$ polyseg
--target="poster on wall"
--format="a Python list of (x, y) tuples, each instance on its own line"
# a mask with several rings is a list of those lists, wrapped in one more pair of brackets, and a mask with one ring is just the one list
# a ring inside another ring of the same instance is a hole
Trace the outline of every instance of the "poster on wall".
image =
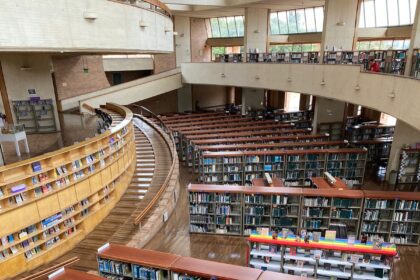
[(40, 100), (40, 99), (39, 95), (38, 97), (36, 91), (35, 89), (28, 89), (29, 99), (31, 102), (35, 102)]

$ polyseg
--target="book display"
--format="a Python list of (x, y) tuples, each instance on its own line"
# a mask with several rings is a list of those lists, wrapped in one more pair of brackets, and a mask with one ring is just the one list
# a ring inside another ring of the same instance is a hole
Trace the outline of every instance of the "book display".
[(417, 79), (420, 78), (420, 51), (419, 49), (415, 49), (414, 51), (413, 49), (412, 67), (411, 72), (411, 76)]
[(388, 243), (382, 243), (378, 246), (371, 242), (363, 243), (360, 241), (352, 239), (340, 239), (324, 237), (317, 237), (313, 236), (301, 239), (301, 236), (286, 234), (274, 234), (270, 235), (266, 234), (254, 233), (248, 239), (250, 245), (247, 254), (249, 267), (301, 276), (313, 277), (319, 279), (392, 279), (393, 260), (397, 253), (395, 245)]
[[(284, 275), (276, 273), (265, 275), (265, 272), (259, 269), (221, 263), (176, 255), (157, 251), (142, 249), (107, 243), (98, 249), (97, 255), (99, 272), (100, 276), (110, 279), (124, 279), (128, 280), (135, 279), (177, 280), (219, 279), (246, 280), (269, 279), (283, 279)], [(272, 278), (264, 278), (269, 276)]]
[[(5, 225), (0, 228), (0, 271), (6, 276), (13, 276), (25, 270), (33, 269), (41, 263), (39, 257), (46, 258), (55, 258), (87, 235), (94, 227), (112, 208), (119, 199), (127, 186), (133, 172), (131, 166), (135, 155), (134, 150), (133, 128), (131, 124), (131, 114), (127, 112), (126, 118), (117, 123), (109, 130), (93, 138), (45, 155), (4, 166), (0, 169), (0, 224)], [(125, 114), (125, 110), (115, 105), (108, 105), (109, 107)], [(111, 139), (119, 146), (113, 149), (109, 143)]]
[(12, 101), (14, 111), (16, 118), (18, 124), (23, 124), (27, 133), (55, 132), (57, 128), (56, 127), (54, 110), (53, 99), (42, 99), (37, 101), (26, 100), (22, 100)]
[[(318, 232), (323, 234), (330, 229), (337, 231), (337, 237), (364, 236), (371, 241), (377, 240), (399, 244), (417, 245), (419, 241), (420, 231), (419, 223), (420, 217), (419, 207), (420, 195), (404, 192), (391, 192), (350, 190), (341, 182), (335, 186), (326, 187), (319, 183), (324, 178), (314, 178), (313, 182), (319, 189), (276, 187), (268, 187), (190, 184), (188, 188), (190, 205), (190, 232), (236, 235), (248, 235), (254, 230), (280, 231), (284, 227), (295, 234), (300, 233), (302, 229), (311, 234)], [(223, 213), (234, 221), (234, 227), (239, 220), (238, 231), (220, 230), (220, 225), (216, 219), (217, 213)], [(224, 194), (219, 197), (215, 194)], [(223, 208), (218, 206), (223, 204)]]
[(289, 186), (300, 186), (310, 185), (307, 180), (313, 177), (321, 177), (324, 171), (330, 172), (333, 176), (346, 179), (353, 185), (357, 185), (362, 184), (365, 170), (367, 149), (322, 149), (317, 150), (285, 150), (230, 152), (202, 152), (199, 182), (221, 184), (227, 183), (242, 184), (249, 183), (254, 178), (262, 178), (265, 172), (269, 173), (271, 177), (281, 178), (285, 178), (286, 182), (290, 182)]

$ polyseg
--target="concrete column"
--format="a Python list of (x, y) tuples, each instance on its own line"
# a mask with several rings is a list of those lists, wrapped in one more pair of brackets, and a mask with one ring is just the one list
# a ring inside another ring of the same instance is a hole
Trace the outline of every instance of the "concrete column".
[(358, 0), (326, 0), (325, 3), (324, 22), (322, 35), (321, 50), (331, 50), (333, 49), (352, 50), (356, 42), (357, 21), (358, 13)]
[(397, 121), (393, 138), (392, 149), (391, 147), (390, 156), (388, 162), (388, 166), (386, 176), (386, 180), (389, 180), (389, 175), (392, 170), (398, 171), (399, 163), (399, 159), (402, 146), (413, 144), (419, 142), (420, 142), (420, 131), (405, 123), (399, 120)]
[(185, 85), (181, 88), (177, 90), (178, 98), (178, 112), (191, 111), (193, 110), (192, 105), (192, 86), (189, 84), (183, 84)]
[(175, 16), (174, 21), (174, 28), (178, 35), (175, 36), (175, 42), (176, 62), (176, 66), (179, 67), (181, 63), (186, 62), (191, 62), (191, 44), (190, 39), (191, 41), (190, 30), (190, 18), (181, 16)]
[(410, 75), (413, 61), (413, 50), (415, 49), (419, 49), (420, 47), (420, 0), (417, 0), (417, 4), (414, 21), (412, 28), (411, 39), (409, 49), (407, 53), (407, 60), (405, 69), (404, 74), (406, 75)]
[(330, 99), (319, 97), (317, 97), (314, 112), (314, 118), (313, 122), (314, 132), (315, 134), (317, 131), (318, 124), (322, 123), (335, 122), (342, 122), (344, 114), (345, 108), (345, 102)]
[(263, 109), (264, 107), (264, 91), (265, 90), (261, 89), (243, 88), (242, 93), (242, 110), (243, 114), (245, 109), (245, 112), (247, 108), (250, 107), (253, 109)]
[(269, 10), (261, 8), (245, 8), (245, 33), (244, 40), (245, 52), (249, 52), (249, 49), (258, 49), (258, 52), (262, 53), (267, 51), (267, 46), (268, 24), (268, 18)]
[(206, 26), (206, 19), (202, 18), (191, 18), (190, 22), (191, 38), (191, 62), (211, 62), (211, 47), (206, 45), (206, 42), (208, 38), (207, 30), (209, 30), (211, 26)]

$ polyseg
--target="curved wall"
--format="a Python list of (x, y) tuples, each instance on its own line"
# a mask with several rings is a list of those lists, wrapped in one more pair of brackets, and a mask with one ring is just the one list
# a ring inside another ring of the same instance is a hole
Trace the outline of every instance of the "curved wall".
[(288, 91), (304, 93), (348, 102), (375, 109), (393, 116), (420, 130), (420, 80), (397, 76), (360, 72), (360, 66), (354, 65), (328, 65), (306, 64), (291, 64), (235, 63), (182, 63), (181, 68), (183, 83), (234, 86)]
[[(48, 51), (81, 52), (85, 51), (116, 52), (138, 52), (157, 53), (173, 51), (173, 24), (171, 18), (156, 12), (121, 3), (103, 0), (24, 0), (20, 1), (1, 1), (0, 9), (0, 51)], [(87, 19), (93, 14), (97, 15), (97, 19)], [(140, 27), (140, 22), (146, 23), (147, 27)]]

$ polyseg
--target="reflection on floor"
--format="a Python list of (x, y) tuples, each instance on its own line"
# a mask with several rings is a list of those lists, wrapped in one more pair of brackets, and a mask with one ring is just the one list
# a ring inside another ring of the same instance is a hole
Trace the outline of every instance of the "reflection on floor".
[[(189, 182), (194, 181), (194, 178), (186, 167), (181, 167), (181, 183), (182, 189), (176, 210), (167, 223), (157, 235), (147, 244), (146, 248), (166, 252), (203, 259), (239, 265), (246, 265), (246, 238), (240, 237), (223, 236), (200, 234), (189, 234), (188, 200), (186, 188)], [(398, 251), (401, 259), (395, 262), (394, 275), (393, 279), (419, 279), (420, 271), (420, 266), (415, 264), (420, 264), (420, 247), (398, 246)], [(391, 188), (388, 184), (379, 184), (374, 180), (367, 180), (366, 186), (361, 189), (384, 190)]]
[(66, 113), (59, 115), (62, 126), (60, 132), (37, 134), (28, 134), (27, 137), (30, 150), (30, 155), (25, 152), (24, 144), (21, 140), (20, 144), (21, 155), (19, 158), (16, 154), (14, 143), (7, 142), (2, 144), (4, 159), (6, 164), (8, 164), (57, 150), (63, 147), (69, 146), (79, 141), (82, 141), (95, 135), (97, 127), (97, 116), (83, 115)]

